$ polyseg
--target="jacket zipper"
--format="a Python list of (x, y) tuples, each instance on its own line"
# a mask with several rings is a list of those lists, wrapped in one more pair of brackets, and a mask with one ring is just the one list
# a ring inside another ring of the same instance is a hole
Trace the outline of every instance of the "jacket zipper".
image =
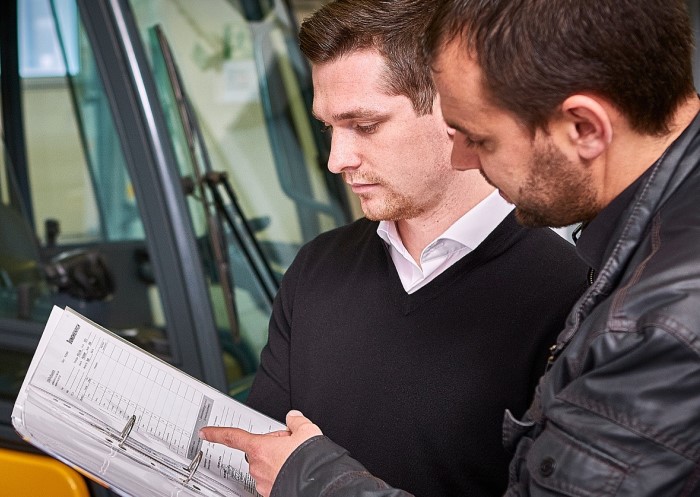
[(591, 267), (589, 267), (587, 277), (589, 286), (592, 286), (594, 282), (595, 278), (595, 269)]
[[(557, 343), (549, 347), (550, 354), (547, 360), (547, 364), (545, 369), (545, 373), (549, 370), (552, 364), (553, 364), (557, 357), (565, 347), (565, 343), (563, 344)], [(592, 286), (595, 280), (596, 273), (595, 268), (589, 267), (587, 275), (587, 279), (589, 286)]]

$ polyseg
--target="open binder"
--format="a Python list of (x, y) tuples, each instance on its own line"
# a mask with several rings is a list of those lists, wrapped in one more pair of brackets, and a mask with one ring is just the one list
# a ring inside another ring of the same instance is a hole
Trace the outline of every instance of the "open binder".
[(256, 434), (285, 429), (284, 425), (253, 410), (142, 350), (71, 310), (54, 307), (25, 378), (12, 413), (12, 424), (25, 440), (123, 496), (258, 496), (242, 451), (200, 440), (197, 433), (202, 426), (214, 425), (240, 427)]

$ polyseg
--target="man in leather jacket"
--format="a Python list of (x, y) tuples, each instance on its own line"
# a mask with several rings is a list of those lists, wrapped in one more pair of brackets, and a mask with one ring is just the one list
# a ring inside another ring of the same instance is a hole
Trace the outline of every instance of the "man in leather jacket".
[[(564, 225), (581, 221), (584, 227), (576, 249), (590, 267), (591, 286), (571, 312), (528, 413), (520, 421), (505, 413), (504, 441), (514, 452), (507, 496), (700, 496), (700, 173), (700, 103), (692, 81), (692, 32), (683, 0), (488, 0), (445, 0), (424, 41), (447, 123), (457, 130), (452, 161), (458, 169), (478, 168), (515, 206), (520, 221), (529, 225)], [(298, 412), (287, 417), (289, 431), (266, 437), (228, 429), (205, 429), (205, 439), (224, 442), (248, 452), (257, 478), (272, 485), (271, 496), (407, 496), (377, 480)]]

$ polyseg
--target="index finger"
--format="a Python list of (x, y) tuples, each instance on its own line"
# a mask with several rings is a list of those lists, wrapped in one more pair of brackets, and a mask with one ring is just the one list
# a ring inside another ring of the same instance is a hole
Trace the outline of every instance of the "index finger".
[(229, 447), (247, 452), (247, 450), (253, 443), (256, 437), (261, 436), (252, 434), (242, 429), (226, 427), (216, 427), (211, 426), (201, 428), (198, 435), (204, 440), (215, 443), (223, 444)]

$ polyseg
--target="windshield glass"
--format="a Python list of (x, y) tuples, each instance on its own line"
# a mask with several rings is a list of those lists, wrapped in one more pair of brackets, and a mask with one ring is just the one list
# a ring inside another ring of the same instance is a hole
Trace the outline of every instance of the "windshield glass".
[[(349, 213), (345, 210), (344, 191), (337, 178), (329, 174), (325, 167), (328, 144), (309, 112), (311, 93), (309, 72), (296, 46), (295, 30), (281, 4), (262, 9), (263, 20), (249, 21), (246, 12), (238, 3), (222, 0), (201, 0), (197, 2), (178, 0), (130, 0), (145, 45), (153, 48), (151, 29), (158, 25), (169, 41), (193, 110), (197, 117), (213, 170), (225, 172), (251, 228), (277, 278), (286, 270), (300, 246), (322, 232), (349, 221)], [(152, 65), (157, 66), (157, 57), (152, 57)]]

